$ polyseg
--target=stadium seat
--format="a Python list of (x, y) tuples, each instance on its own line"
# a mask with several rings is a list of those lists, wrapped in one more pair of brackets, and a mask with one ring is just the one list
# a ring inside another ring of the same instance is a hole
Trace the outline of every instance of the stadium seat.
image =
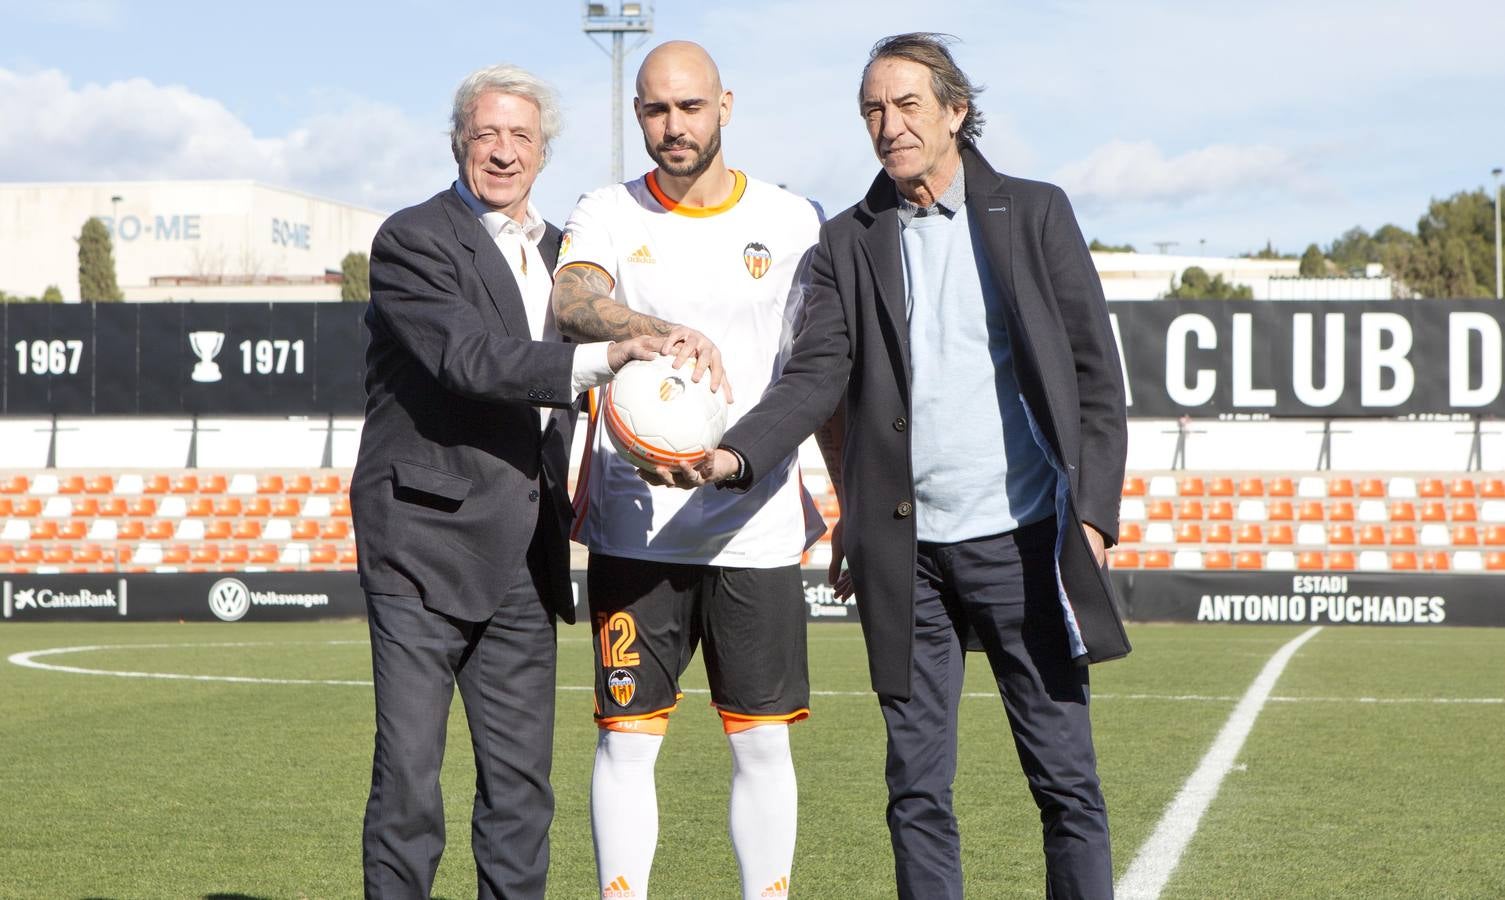
[(1172, 497), (1176, 495), (1177, 486), (1174, 477), (1167, 475), (1156, 475), (1149, 479), (1147, 492), (1149, 497)]
[(1422, 478), (1417, 487), (1417, 492), (1420, 497), (1428, 499), (1441, 499), (1447, 495), (1446, 486), (1443, 480), (1439, 478)]
[(1203, 568), (1203, 555), (1200, 550), (1190, 549), (1181, 549), (1173, 553), (1172, 568), (1179, 570), (1199, 570)]
[(127, 515), (134, 517), (152, 517), (156, 515), (157, 507), (157, 502), (153, 497), (144, 496), (128, 502)]
[(1226, 522), (1215, 522), (1209, 524), (1206, 532), (1205, 541), (1209, 543), (1228, 544), (1233, 543), (1233, 533), (1230, 524)]
[(313, 547), (309, 554), (308, 561), (310, 565), (319, 566), (328, 566), (336, 564), (338, 556), (335, 546), (331, 544), (320, 544)]
[(1358, 508), (1358, 520), (1362, 522), (1383, 522), (1388, 520), (1387, 510), (1382, 500), (1367, 499), (1359, 501)]
[(340, 476), (336, 474), (330, 473), (320, 476), (315, 484), (313, 489), (315, 493), (326, 494), (333, 494), (341, 492), (342, 488), (342, 482)]
[(29, 490), (32, 495), (49, 496), (58, 494), (58, 478), (56, 474), (48, 472), (39, 474), (32, 478)]
[(1124, 479), (1121, 493), (1123, 497), (1141, 497), (1145, 495), (1147, 491), (1147, 485), (1143, 477), (1137, 476), (1128, 476)]
[(68, 475), (59, 478), (56, 490), (56, 493), (64, 495), (70, 495), (83, 493), (85, 488), (85, 479), (80, 475)]
[(231, 521), (223, 519), (215, 519), (205, 525), (204, 534), (204, 540), (221, 541), (229, 540), (232, 536), (233, 531)]
[(157, 507), (157, 516), (165, 518), (179, 518), (185, 516), (187, 512), (187, 503), (184, 495), (170, 495), (162, 498)]
[(312, 480), (308, 474), (299, 474), (285, 479), (284, 484), (283, 492), (287, 494), (308, 494), (312, 489)]
[(48, 565), (62, 565), (72, 562), (72, 545), (64, 543), (54, 543), (45, 546), (42, 562)]
[[(306, 518), (328, 518), (331, 514), (331, 505), (330, 498), (326, 495), (307, 496), (301, 503), (300, 510), (302, 516)], [(837, 513), (827, 518), (833, 522), (839, 518), (839, 505)]]
[(1389, 541), (1391, 545), (1402, 546), (1414, 546), (1417, 542), (1417, 534), (1414, 526), (1408, 523), (1403, 523), (1392, 526), (1389, 535)]
[(1384, 527), (1378, 524), (1367, 524), (1361, 527), (1359, 538), (1359, 543), (1366, 546), (1379, 545), (1383, 545), (1386, 541), (1386, 537)]
[(205, 518), (215, 515), (215, 506), (213, 500), (207, 497), (195, 497), (187, 503), (185, 512), (188, 517)]
[(1201, 497), (1205, 495), (1206, 491), (1205, 483), (1202, 477), (1198, 476), (1188, 476), (1182, 478), (1178, 485), (1178, 492), (1181, 496), (1188, 497)]
[(284, 497), (276, 502), (272, 509), (272, 515), (278, 517), (295, 517), (299, 515), (301, 510), (301, 504), (295, 497)]
[(235, 523), (233, 527), (232, 536), (237, 540), (249, 541), (259, 539), (262, 534), (262, 525), (258, 520), (244, 519)]
[(216, 473), (202, 477), (200, 480), (199, 489), (199, 494), (207, 494), (216, 495), (225, 493), (227, 488), (227, 481), (224, 475)]
[(1109, 567), (1116, 569), (1129, 569), (1138, 568), (1140, 561), (1140, 555), (1137, 550), (1115, 548), (1109, 552)]
[(1407, 476), (1395, 476), (1390, 479), (1386, 489), (1387, 495), (1393, 499), (1415, 499), (1417, 495), (1417, 486), (1414, 478)]
[(1422, 526), (1419, 535), (1419, 542), (1422, 546), (1431, 547), (1452, 547), (1452, 539), (1447, 526), (1441, 523), (1427, 523)]
[(1455, 546), (1477, 546), (1480, 540), (1476, 526), (1469, 524), (1454, 525), (1451, 531), (1451, 543)]
[(243, 504), (239, 496), (226, 496), (219, 499), (213, 504), (213, 515), (222, 518), (235, 518), (243, 514)]
[(340, 546), (339, 563), (344, 566), (354, 567), (357, 562), (357, 549), (353, 541)]
[(41, 520), (30, 523), (29, 539), (47, 541), (55, 539), (57, 535), (57, 522), (53, 520)]
[(299, 542), (291, 542), (283, 545), (277, 561), (284, 567), (302, 567), (309, 565), (310, 550), (307, 544)]
[(1174, 518), (1174, 508), (1169, 500), (1152, 500), (1147, 505), (1147, 518), (1151, 520), (1169, 520)]
[(175, 540), (198, 542), (205, 540), (205, 520), (194, 518), (186, 518), (178, 521), (172, 536)]
[(0, 518), (11, 516), (13, 506), (13, 502), (11, 498), (7, 496), (5, 497), (0, 497)]
[(251, 562), (258, 565), (267, 565), (275, 563), (278, 559), (279, 553), (277, 546), (272, 544), (262, 544), (254, 549), (251, 554)]
[(90, 496), (77, 498), (71, 501), (71, 515), (82, 518), (93, 518), (99, 514), (99, 498)]
[(1347, 477), (1335, 477), (1328, 480), (1328, 495), (1330, 498), (1335, 497), (1352, 498), (1355, 494), (1354, 486), (1351, 479)]
[(1499, 478), (1488, 478), (1483, 481), (1479, 493), (1483, 498), (1500, 499), (1505, 498), (1505, 479)]
[(1346, 550), (1338, 550), (1329, 552), (1327, 564), (1330, 570), (1352, 570), (1356, 568), (1356, 560), (1353, 552)]
[(1484, 544), (1490, 546), (1505, 546), (1505, 525), (1492, 525), (1486, 525), (1483, 540)]
[(86, 521), (74, 519), (59, 525), (57, 531), (57, 540), (78, 541), (84, 539), (88, 532), (88, 525)]
[(1476, 522), (1478, 518), (1478, 511), (1475, 501), (1465, 499), (1454, 501), (1451, 511), (1450, 520), (1454, 522)]
[[(1146, 510), (1144, 500), (1138, 497), (1129, 497), (1121, 500), (1120, 513), (1121, 520), (1142, 520), (1146, 518)], [(338, 510), (342, 502), (346, 504), (346, 509), (344, 515), (348, 515), (348, 497), (342, 496), (336, 498), (332, 506), (333, 513), (339, 516)]]
[(1176, 515), (1177, 518), (1183, 520), (1199, 520), (1203, 518), (1204, 512), (1202, 501), (1198, 499), (1185, 499), (1180, 502)]
[(1379, 478), (1366, 478), (1361, 480), (1358, 489), (1358, 496), (1361, 498), (1382, 498), (1386, 496), (1386, 486), (1384, 480)]
[(1326, 514), (1324, 506), (1320, 501), (1307, 500), (1301, 502), (1299, 510), (1299, 519), (1304, 522), (1321, 522), (1326, 518)]
[(1151, 522), (1146, 527), (1143, 542), (1154, 544), (1166, 544), (1174, 542), (1174, 530), (1169, 522)]
[(181, 544), (172, 544), (162, 550), (162, 563), (169, 566), (186, 564), (189, 560), (190, 556), (190, 551), (187, 545)]
[(112, 518), (95, 519), (90, 525), (87, 536), (89, 540), (98, 541), (112, 541), (118, 539), (120, 523)]
[(1429, 551), (1423, 553), (1421, 557), (1421, 566), (1424, 571), (1447, 571), (1451, 569), (1450, 554), (1444, 551)]
[(1328, 508), (1328, 520), (1336, 522), (1353, 522), (1356, 517), (1355, 509), (1353, 503), (1347, 500), (1337, 500), (1331, 502)]
[(1287, 476), (1278, 476), (1271, 479), (1266, 486), (1270, 496), (1288, 498), (1295, 496), (1296, 488), (1293, 479)]
[(12, 515), (23, 519), (39, 517), (43, 509), (43, 502), (37, 497), (18, 497), (13, 499)]
[(1485, 554), (1484, 563), (1484, 569), (1491, 571), (1500, 571), (1505, 570), (1505, 552), (1495, 551), (1491, 551)]
[(114, 493), (114, 480), (112, 476), (105, 474), (93, 476), (87, 480), (85, 487), (86, 493), (103, 495)]
[(29, 481), (27, 476), (18, 474), (9, 476), (0, 481), (0, 494), (22, 494), (27, 492), (29, 488)]
[(1395, 551), (1390, 554), (1390, 569), (1397, 571), (1415, 571), (1419, 566), (1417, 555), (1414, 551)]
[(1505, 500), (1491, 499), (1483, 502), (1479, 508), (1478, 515), (1480, 520), (1487, 523), (1505, 523)]
[(1242, 497), (1262, 497), (1266, 494), (1264, 481), (1260, 477), (1250, 476), (1240, 480), (1237, 491), (1238, 495)]
[(257, 493), (262, 494), (279, 494), (283, 492), (284, 482), (281, 475), (264, 475), (258, 482)]
[(153, 474), (145, 479), (143, 485), (143, 493), (148, 494), (163, 494), (168, 492), (171, 488), (171, 481), (166, 474)]
[(16, 548), (14, 562), (20, 565), (35, 566), (43, 561), (44, 552), (42, 546), (38, 544), (24, 544)]
[(256, 494), (258, 486), (256, 477), (250, 473), (234, 473), (229, 480), (227, 490), (229, 494), (241, 496)]
[(1326, 562), (1324, 554), (1318, 551), (1303, 551), (1298, 554), (1297, 561), (1297, 568), (1301, 570), (1323, 570), (1326, 566)]
[(1257, 499), (1243, 499), (1238, 502), (1235, 518), (1241, 521), (1264, 521), (1268, 519), (1268, 510), (1264, 501)]
[(1325, 546), (1327, 542), (1327, 531), (1323, 525), (1316, 523), (1305, 523), (1298, 526), (1296, 532), (1296, 543), (1303, 546)]
[(1289, 545), (1295, 542), (1292, 525), (1284, 523), (1278, 523), (1270, 526), (1266, 542), (1273, 545)]
[(1292, 504), (1289, 500), (1278, 499), (1269, 501), (1268, 506), (1268, 516), (1271, 521), (1291, 521), (1294, 517), (1294, 512)]
[(1176, 536), (1176, 543), (1191, 543), (1200, 544), (1203, 540), (1201, 525), (1196, 522), (1183, 522), (1178, 525)]
[(1398, 501), (1390, 505), (1388, 513), (1388, 517), (1390, 521), (1415, 521), (1417, 517), (1415, 506), (1413, 502), (1409, 501)]
[(221, 564), (234, 566), (243, 565), (249, 562), (250, 557), (249, 548), (244, 544), (236, 543), (226, 546), (220, 556)]
[(115, 539), (120, 540), (139, 540), (143, 536), (145, 528), (143, 522), (137, 518), (120, 522), (117, 525)]
[(1453, 479), (1449, 486), (1449, 495), (1456, 498), (1461, 497), (1472, 498), (1477, 495), (1477, 491), (1475, 483), (1471, 478), (1463, 477), (1459, 477)]
[(0, 566), (8, 566), (15, 562), (15, 550), (14, 545), (7, 543), (0, 543)]
[[(1125, 522), (1120, 525), (1119, 536), (1120, 543), (1139, 543), (1143, 538), (1142, 526), (1137, 522)], [(348, 532), (348, 520), (338, 519), (332, 521), (326, 529), (336, 524), (345, 525)]]
[(1227, 500), (1213, 500), (1207, 510), (1207, 518), (1210, 520), (1220, 520), (1225, 521), (1234, 519), (1234, 508), (1232, 503)]
[(1247, 550), (1238, 552), (1235, 558), (1235, 568), (1242, 570), (1253, 570), (1262, 569), (1264, 566), (1263, 554), (1258, 551), (1252, 551)]
[(1237, 542), (1241, 544), (1252, 544), (1263, 543), (1264, 538), (1262, 527), (1256, 523), (1244, 523), (1239, 526), (1237, 537)]
[(149, 541), (157, 541), (168, 540), (173, 536), (175, 529), (174, 523), (166, 520), (155, 520), (146, 527), (145, 536)]
[[(319, 531), (319, 538), (326, 540), (343, 541), (349, 538), (351, 530), (350, 522), (346, 519), (334, 519), (324, 522)], [(1125, 542), (1129, 541), (1124, 535), (1129, 525), (1120, 527), (1120, 540)], [(1132, 525), (1135, 535), (1133, 542), (1137, 542), (1139, 535), (1139, 527), (1137, 523)]]
[(1468, 572), (1478, 572), (1484, 570), (1484, 557), (1478, 550), (1455, 550), (1451, 555), (1451, 564), (1453, 571)]
[(128, 506), (125, 498), (117, 496), (108, 496), (98, 500), (97, 515), (110, 518), (119, 518), (128, 515)]
[(297, 522), (294, 526), (291, 533), (293, 539), (303, 541), (309, 541), (317, 539), (319, 534), (319, 526), (317, 521), (305, 519)]
[(292, 525), (290, 519), (286, 518), (269, 519), (264, 525), (262, 536), (264, 540), (281, 542), (292, 539)]
[(332, 500), (331, 507), (331, 516), (350, 518), (351, 513), (350, 503), (348, 494), (338, 496)]
[(1208, 496), (1215, 497), (1232, 497), (1235, 492), (1235, 486), (1232, 478), (1224, 476), (1220, 476), (1212, 479), (1208, 485), (1207, 492)]
[(1327, 496), (1327, 485), (1323, 478), (1312, 476), (1304, 476), (1299, 479), (1298, 484), (1297, 496), (1303, 498), (1321, 499)]
[(1379, 550), (1365, 550), (1358, 553), (1357, 569), (1361, 571), (1388, 571), (1390, 567), (1390, 561), (1387, 552)]
[(212, 543), (202, 543), (193, 547), (189, 560), (192, 564), (203, 565), (210, 565), (220, 562), (221, 552), (219, 545)]
[(1171, 555), (1167, 550), (1150, 550), (1144, 552), (1142, 556), (1142, 563), (1144, 568), (1149, 569), (1166, 569), (1170, 568), (1172, 560)]
[(1230, 569), (1233, 564), (1233, 558), (1231, 552), (1224, 550), (1209, 550), (1203, 554), (1203, 567), (1207, 569)]
[(1419, 515), (1422, 522), (1440, 522), (1447, 521), (1447, 510), (1445, 505), (1439, 501), (1424, 501), (1421, 507)]
[(193, 495), (199, 493), (199, 485), (198, 476), (191, 474), (183, 474), (174, 479), (169, 492), (180, 495)]
[(247, 517), (256, 518), (264, 518), (270, 516), (272, 512), (272, 502), (267, 496), (256, 496), (247, 499), (244, 504), (243, 512)]
[(73, 514), (72, 502), (67, 498), (60, 496), (51, 496), (44, 503), (41, 515), (48, 518), (64, 518)]

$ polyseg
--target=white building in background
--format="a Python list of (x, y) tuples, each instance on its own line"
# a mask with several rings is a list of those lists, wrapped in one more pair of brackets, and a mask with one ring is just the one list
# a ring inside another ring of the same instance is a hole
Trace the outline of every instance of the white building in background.
[(340, 295), (339, 265), (349, 251), (367, 252), (385, 213), (250, 181), (122, 181), (65, 183), (0, 183), (0, 291), (38, 297), (48, 285), (58, 285), (66, 301), (79, 301), (77, 238), (86, 219), (98, 217), (111, 232), (117, 279), (127, 301), (338, 300)]
[(1175, 287), (1186, 269), (1195, 266), (1202, 268), (1211, 277), (1221, 276), (1226, 283), (1250, 287), (1256, 300), (1387, 300), (1393, 297), (1393, 280), (1373, 266), (1367, 277), (1302, 278), (1299, 274), (1299, 261), (1294, 259), (1265, 259), (1108, 252), (1092, 252), (1107, 300), (1144, 300), (1160, 298)]

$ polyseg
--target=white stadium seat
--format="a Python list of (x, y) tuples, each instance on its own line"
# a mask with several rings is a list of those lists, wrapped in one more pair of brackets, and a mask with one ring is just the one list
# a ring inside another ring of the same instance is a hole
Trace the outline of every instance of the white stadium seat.
[(1358, 504), (1357, 517), (1358, 521), (1369, 523), (1387, 521), (1387, 513), (1384, 501), (1376, 499), (1365, 499)]
[(1390, 567), (1388, 554), (1381, 550), (1366, 550), (1359, 553), (1358, 568), (1362, 571), (1388, 571)]

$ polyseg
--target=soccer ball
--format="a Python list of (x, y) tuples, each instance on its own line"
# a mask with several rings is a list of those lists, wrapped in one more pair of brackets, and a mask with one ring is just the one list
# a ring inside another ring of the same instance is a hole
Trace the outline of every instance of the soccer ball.
[(709, 372), (703, 374), (699, 382), (692, 381), (694, 359), (687, 360), (680, 369), (673, 368), (674, 356), (661, 356), (651, 360), (633, 360), (623, 365), (605, 391), (602, 413), (608, 435), (620, 456), (639, 468), (650, 471), (656, 466), (673, 467), (681, 463), (696, 463), (717, 446), (726, 428), (727, 408), (722, 392), (711, 392)]

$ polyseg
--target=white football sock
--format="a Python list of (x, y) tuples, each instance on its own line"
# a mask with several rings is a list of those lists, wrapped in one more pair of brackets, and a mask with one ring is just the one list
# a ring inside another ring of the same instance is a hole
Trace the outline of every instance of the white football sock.
[(797, 829), (797, 785), (790, 749), (787, 724), (777, 723), (757, 726), (728, 736), (733, 761), (729, 821), (730, 835), (739, 866), (743, 900), (787, 897)]
[(658, 835), (658, 816), (654, 770), (663, 735), (600, 729), (591, 786), (591, 819), (601, 897), (613, 900), (641, 900), (648, 896), (648, 882)]

